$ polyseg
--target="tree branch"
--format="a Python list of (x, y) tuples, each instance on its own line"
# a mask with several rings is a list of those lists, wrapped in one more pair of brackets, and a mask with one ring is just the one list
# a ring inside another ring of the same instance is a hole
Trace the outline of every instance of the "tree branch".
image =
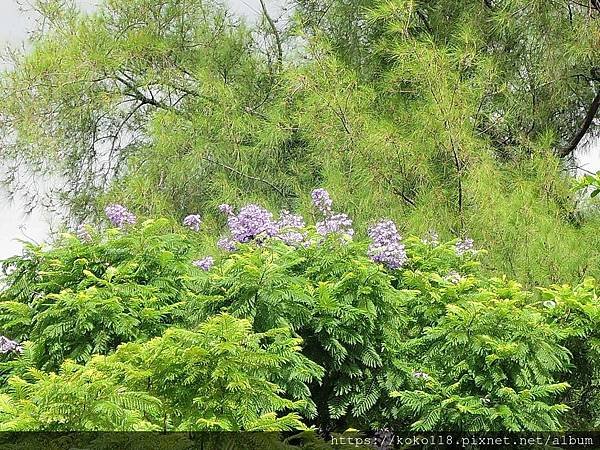
[[(147, 104), (163, 109), (172, 110), (172, 107), (154, 99), (146, 96), (131, 82), (124, 78), (117, 75), (115, 75), (115, 79), (117, 80), (127, 87), (131, 91), (124, 94), (141, 101), (143, 104)], [(128, 78), (128, 75), (123, 74)]]
[(249, 175), (242, 172), (238, 170), (233, 167), (221, 162), (215, 160), (207, 156), (202, 156), (202, 160), (203, 159), (213, 164), (220, 166), (225, 169), (233, 173), (248, 179), (266, 184), (280, 194), (283, 198), (295, 197), (295, 194), (291, 193), (287, 193), (282, 189), (271, 182), (267, 180)]
[(598, 91), (592, 102), (589, 107), (584, 121), (578, 132), (574, 135), (566, 146), (562, 148), (558, 149), (558, 156), (563, 158), (571, 154), (576, 148), (587, 132), (590, 126), (591, 126), (600, 106), (600, 91)]
[(262, 11), (268, 23), (271, 28), (276, 42), (277, 50), (277, 55), (278, 67), (281, 68), (283, 61), (283, 55), (281, 39), (279, 32), (276, 27), (274, 22), (270, 16), (266, 7), (264, 0), (260, 0)]

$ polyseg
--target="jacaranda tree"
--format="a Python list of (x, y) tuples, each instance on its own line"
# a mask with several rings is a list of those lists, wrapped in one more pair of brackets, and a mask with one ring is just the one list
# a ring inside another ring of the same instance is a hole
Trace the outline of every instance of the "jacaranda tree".
[(483, 431), (560, 430), (567, 426), (588, 429), (597, 422), (597, 329), (600, 310), (595, 284), (591, 279), (579, 286), (553, 286), (529, 292), (510, 279), (484, 276), (478, 261), (486, 251), (470, 238), (441, 243), (436, 235), (401, 237), (395, 223), (387, 218), (366, 226), (366, 239), (358, 238), (353, 220), (334, 205), (327, 190), (313, 190), (314, 222), (286, 210), (277, 215), (254, 203), (237, 209), (225, 203), (219, 207), (229, 231), (205, 245), (205, 225), (199, 214), (188, 215), (179, 226), (166, 219), (141, 221), (121, 204), (106, 207), (109, 229), (84, 227), (44, 247), (29, 246), (25, 254), (6, 261), (0, 305), (1, 359), (0, 415), (3, 430), (300, 430), (313, 426), (322, 430), (380, 429)]

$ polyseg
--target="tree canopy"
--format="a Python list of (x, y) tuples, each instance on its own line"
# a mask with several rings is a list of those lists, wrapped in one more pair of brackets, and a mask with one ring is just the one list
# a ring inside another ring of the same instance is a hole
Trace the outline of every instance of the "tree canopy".
[[(532, 431), (587, 430), (598, 426), (598, 337), (600, 314), (597, 283), (590, 278), (575, 286), (555, 285), (530, 291), (511, 279), (484, 276), (478, 259), (485, 254), (468, 239), (440, 242), (434, 237), (400, 236), (396, 225), (387, 218), (368, 228), (368, 239), (353, 238), (354, 223), (332, 203), (325, 190), (313, 191), (315, 224), (285, 211), (278, 217), (258, 205), (247, 205), (238, 211), (226, 204), (220, 209), (228, 216), (229, 244), (212, 249), (210, 258), (199, 242), (206, 229), (188, 225), (184, 228), (165, 218), (120, 225), (109, 209), (114, 227), (63, 235), (50, 247), (29, 245), (26, 254), (4, 261), (3, 289), (0, 295), (0, 327), (5, 334), (0, 343), (0, 430), (7, 431), (37, 430), (46, 431), (287, 431), (308, 429), (326, 431), (393, 429), (418, 431)], [(143, 243), (144, 251), (131, 251)]]

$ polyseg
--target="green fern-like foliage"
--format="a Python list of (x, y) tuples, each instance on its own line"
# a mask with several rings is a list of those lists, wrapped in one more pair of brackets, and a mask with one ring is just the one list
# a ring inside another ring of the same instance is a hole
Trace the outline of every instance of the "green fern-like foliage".
[(0, 304), (0, 332), (23, 343), (23, 353), (18, 349), (0, 355), (2, 419), (6, 429), (73, 430), (290, 431), (312, 426), (333, 431), (387, 427), (427, 431), (439, 429), (479, 431), (560, 430), (566, 426), (589, 428), (597, 421), (596, 404), (599, 305), (596, 284), (590, 280), (578, 286), (553, 286), (529, 292), (512, 280), (486, 277), (478, 262), (483, 251), (458, 251), (456, 240), (440, 244), (414, 237), (403, 238), (407, 259), (401, 268), (391, 269), (370, 259), (367, 240), (318, 235), (313, 227), (304, 228), (305, 245), (291, 246), (276, 238), (239, 244), (234, 252), (222, 253), (207, 271), (194, 266), (203, 237), (161, 219), (119, 230), (110, 229), (92, 234), (92, 240), (66, 235), (50, 248), (31, 248), (24, 256), (8, 260)]
[(542, 295), (541, 300), (546, 317), (549, 322), (559, 327), (563, 335), (563, 344), (572, 352), (572, 362), (565, 376), (569, 378), (572, 388), (567, 394), (565, 400), (574, 408), (574, 414), (569, 416), (569, 427), (587, 429), (600, 427), (600, 368), (598, 364), (600, 360), (600, 300), (598, 294), (598, 283), (590, 277), (583, 282), (573, 287), (566, 285), (554, 285), (548, 288), (540, 288)]
[(446, 313), (435, 325), (425, 328), (419, 337), (407, 342), (407, 360), (423, 375), (409, 383), (409, 388), (392, 394), (402, 400), (398, 406), (398, 417), (406, 416), (405, 407), (418, 419), (409, 425), (416, 430), (459, 429), (482, 431), (499, 430), (552, 430), (560, 428), (560, 416), (568, 409), (566, 405), (553, 402), (557, 394), (566, 390), (569, 385), (565, 382), (559, 382), (558, 372), (566, 367), (569, 361), (569, 351), (561, 345), (560, 329), (544, 322), (540, 311), (509, 299), (500, 297), (497, 291), (481, 290), (471, 293), (463, 292), (460, 304), (448, 303)]
[(135, 392), (117, 384), (94, 368), (77, 365), (70, 360), (63, 364), (59, 373), (46, 373), (32, 368), (22, 377), (13, 377), (8, 381), (7, 393), (0, 394), (0, 431), (30, 431), (34, 430), (57, 431), (79, 430), (86, 431), (109, 430), (123, 431), (144, 430), (156, 430), (157, 426), (152, 424), (149, 418), (157, 417), (161, 409), (160, 401), (144, 392)]
[(177, 322), (177, 307), (189, 294), (184, 279), (193, 269), (188, 262), (195, 243), (184, 233), (176, 233), (168, 220), (147, 221), (141, 226), (127, 233), (114, 229), (85, 241), (69, 234), (65, 235), (50, 248), (29, 245), (24, 257), (8, 259), (4, 265), (8, 287), (0, 295), (0, 328), (14, 337), (33, 341), (33, 357), (38, 368), (56, 369), (65, 358), (85, 363), (93, 354), (104, 354), (113, 349), (120, 343), (157, 336), (168, 325)]
[[(303, 353), (324, 368), (326, 374), (321, 384), (313, 385), (311, 391), (321, 420), (331, 426), (349, 426), (353, 418), (364, 418), (368, 414), (376, 414), (378, 402), (386, 396), (386, 384), (395, 372), (390, 351), (401, 342), (404, 316), (401, 306), (402, 300), (412, 297), (411, 292), (394, 289), (391, 276), (365, 256), (366, 246), (362, 243), (341, 244), (334, 238), (321, 244), (299, 249), (276, 243), (263, 247), (248, 246), (225, 261), (219, 270), (213, 272), (206, 280), (202, 290), (207, 296), (202, 306), (208, 316), (222, 309), (236, 316), (252, 318), (256, 331), (262, 331), (281, 326), (289, 326), (305, 341)], [(280, 373), (287, 385), (295, 392), (299, 389), (290, 374)]]
[[(264, 333), (253, 333), (251, 323), (247, 320), (235, 318), (229, 315), (218, 315), (201, 324), (196, 331), (171, 328), (162, 336), (142, 344), (132, 343), (121, 346), (116, 353), (104, 359), (96, 359), (95, 364), (103, 370), (111, 373), (123, 383), (148, 390), (163, 400), (166, 406), (163, 423), (169, 424), (171, 429), (188, 430), (254, 431), (258, 430), (275, 431), (303, 428), (297, 411), (305, 410), (311, 401), (304, 383), (320, 379), (323, 369), (299, 353), (301, 340), (293, 337), (287, 328), (274, 328)], [(283, 390), (275, 381), (280, 370), (288, 373), (304, 388), (295, 393)], [(278, 415), (282, 410), (290, 413)]]
[(317, 406), (317, 425), (339, 429), (345, 427), (374, 427), (394, 424), (421, 430), (448, 429), (483, 430), (544, 430), (560, 428), (560, 417), (568, 408), (556, 400), (569, 384), (558, 376), (568, 366), (570, 359), (560, 327), (547, 322), (533, 295), (514, 282), (482, 277), (475, 259), (467, 255), (458, 255), (453, 242), (432, 246), (416, 238), (405, 239), (410, 262), (402, 270), (388, 271), (365, 257), (366, 247), (363, 242), (341, 243), (337, 237), (319, 244), (297, 249), (278, 243), (245, 246), (199, 282), (204, 298), (192, 308), (209, 316), (219, 311), (253, 319), (255, 330), (262, 331), (283, 325), (289, 326), (305, 340), (304, 353), (326, 370), (321, 384), (311, 386), (311, 394)]
[(391, 393), (399, 402), (385, 414), (402, 421), (412, 416), (416, 420), (402, 423), (416, 430), (456, 429), (484, 431), (497, 430), (548, 430), (560, 428), (560, 417), (569, 407), (554, 400), (570, 386), (559, 374), (570, 363), (570, 352), (564, 345), (564, 331), (545, 320), (543, 309), (532, 293), (523, 290), (518, 283), (504, 279), (482, 277), (476, 261), (467, 255), (459, 256), (448, 243), (430, 248), (422, 242), (408, 239), (411, 265), (396, 275), (398, 285), (418, 292), (411, 301), (403, 305), (409, 318), (407, 337), (396, 353), (411, 367), (413, 375), (401, 390)]
[(297, 373), (300, 378), (310, 381), (322, 375), (322, 369), (299, 353), (301, 340), (290, 336), (289, 329), (274, 329), (262, 334), (252, 333), (250, 322), (227, 315), (219, 315), (200, 325), (196, 331), (171, 328), (161, 336), (144, 343), (123, 344), (110, 357), (96, 356), (83, 366), (69, 360), (65, 362), (58, 373), (48, 373), (32, 368), (24, 375), (10, 378), (5, 393), (0, 396), (1, 430), (50, 430), (54, 431), (77, 430), (164, 430), (279, 431), (304, 428), (299, 413), (311, 399), (286, 394), (272, 379), (279, 369)]

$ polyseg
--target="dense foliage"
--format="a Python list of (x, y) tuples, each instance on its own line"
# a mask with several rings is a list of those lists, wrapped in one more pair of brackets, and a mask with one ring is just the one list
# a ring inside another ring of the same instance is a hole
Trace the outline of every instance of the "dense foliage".
[(115, 226), (99, 232), (87, 227), (61, 237), (49, 247), (28, 246), (25, 255), (7, 260), (0, 302), (0, 328), (5, 335), (1, 354), (0, 420), (2, 430), (299, 430), (313, 426), (323, 430), (395, 428), (399, 429), (493, 431), (587, 429), (598, 425), (598, 368), (600, 306), (596, 284), (590, 279), (575, 287), (564, 285), (528, 291), (512, 280), (485, 277), (477, 260), (485, 254), (469, 239), (439, 243), (436, 235), (401, 238), (393, 222), (385, 219), (368, 227), (368, 240), (353, 238), (355, 224), (346, 215), (335, 211), (326, 190), (312, 192), (318, 222), (306, 226), (302, 217), (283, 211), (279, 217), (254, 204), (237, 210), (226, 204), (219, 207), (226, 215), (230, 235), (218, 241), (222, 249), (202, 259), (203, 224), (198, 215), (189, 215), (181, 228), (166, 219), (138, 221), (124, 208), (115, 216), (115, 204), (106, 208), (108, 218)]
[(10, 286), (1, 295), (8, 300), (2, 303), (0, 314), (7, 318), (3, 323), (3, 331), (18, 339), (28, 337), (33, 343), (32, 356), (40, 368), (56, 368), (66, 357), (82, 363), (92, 355), (113, 350), (119, 343), (157, 336), (169, 325), (175, 322), (177, 314), (176, 306), (192, 294), (185, 285), (184, 278), (189, 272), (189, 256), (194, 246), (193, 242), (174, 232), (166, 220), (144, 223), (139, 233), (123, 235), (113, 229), (104, 236), (84, 235), (83, 241), (73, 235), (64, 235), (61, 245), (49, 252), (44, 247), (27, 246), (28, 257), (8, 259), (4, 264), (12, 270), (5, 282)]
[[(42, 190), (29, 189), (31, 206), (48, 201), (65, 215), (64, 232), (43, 245), (26, 244), (23, 254), (4, 261), (0, 289), (0, 431), (42, 430), (271, 431), (317, 449), (322, 443), (306, 429), (328, 433), (351, 429), (452, 430), (461, 431), (588, 430), (600, 427), (600, 300), (600, 243), (598, 207), (599, 175), (573, 181), (574, 153), (598, 132), (600, 53), (600, 2), (517, 0), (296, 0), (291, 11), (278, 19), (262, 0), (261, 20), (250, 26), (213, 0), (102, 0), (93, 14), (83, 15), (67, 0), (36, 0), (33, 5), (42, 18), (26, 52), (10, 52), (12, 68), (0, 75), (0, 142), (7, 186), (14, 192), (31, 188), (40, 174), (49, 175)], [(247, 448), (265, 447), (249, 440)]]

